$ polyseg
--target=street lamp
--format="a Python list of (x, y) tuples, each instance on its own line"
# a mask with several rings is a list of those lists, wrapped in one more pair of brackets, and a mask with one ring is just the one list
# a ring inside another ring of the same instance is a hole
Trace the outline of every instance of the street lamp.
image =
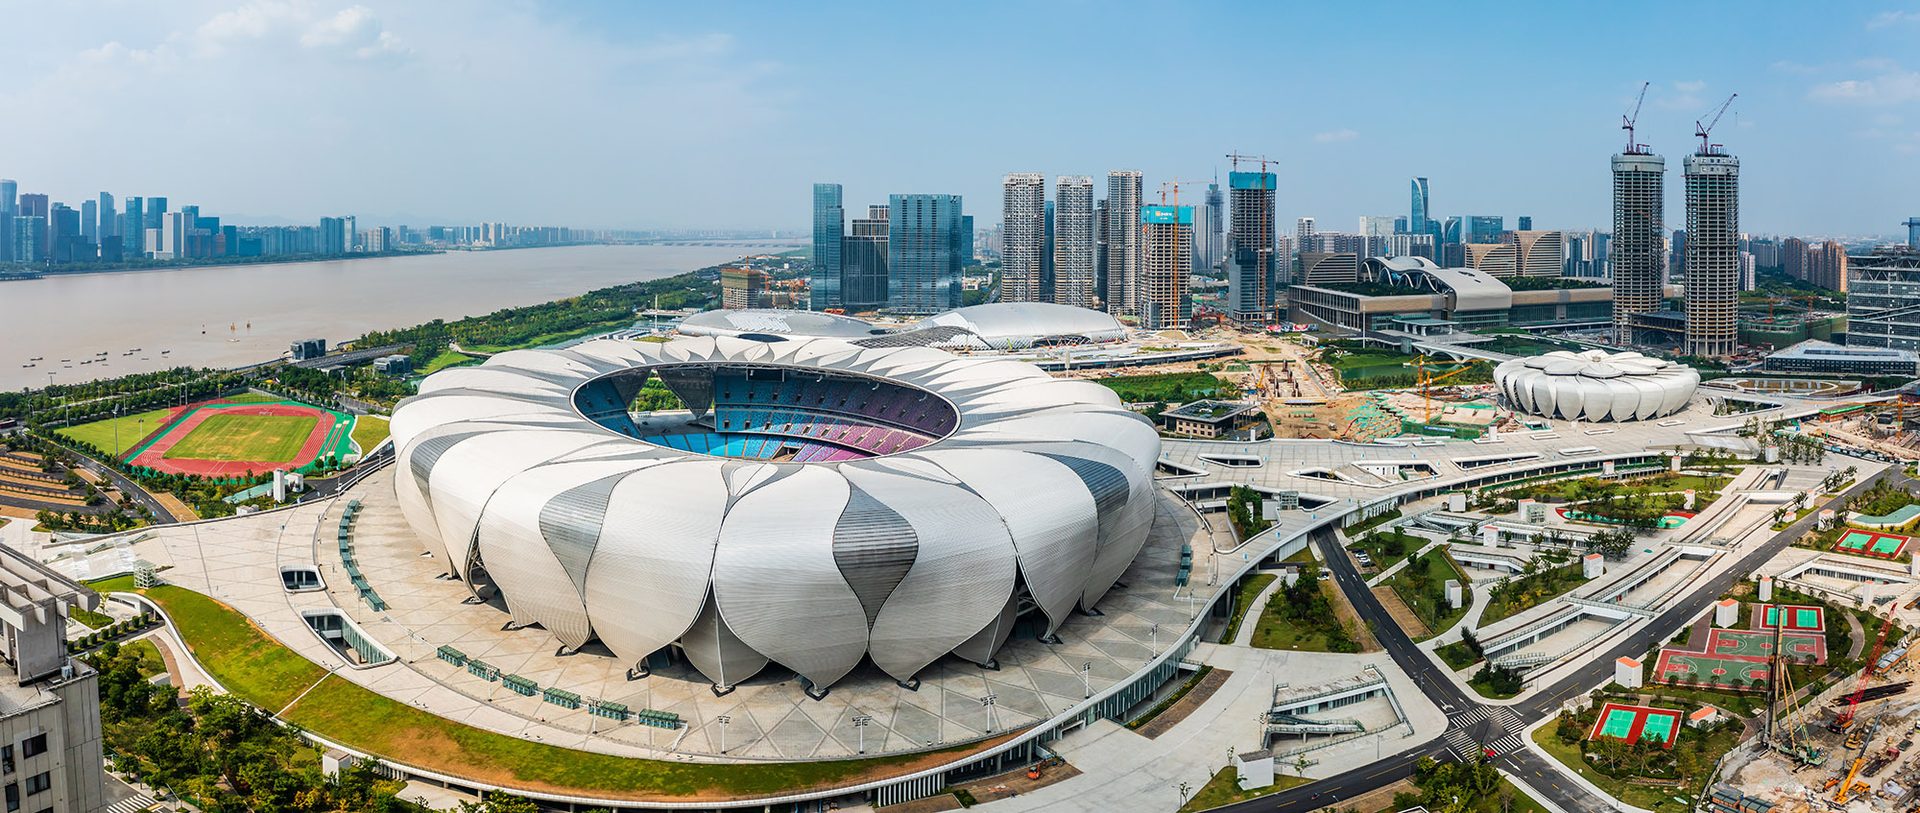
[(990, 693), (979, 698), (980, 703), (987, 708), (990, 717), (989, 726), (986, 733), (991, 733), (998, 728), (997, 721), (997, 714), (995, 710), (997, 703), (997, 694)]
[(865, 754), (864, 741), (864, 729), (872, 722), (873, 717), (869, 715), (857, 715), (852, 718), (853, 725), (859, 733), (859, 742), (858, 753)]
[(726, 735), (727, 727), (731, 721), (730, 715), (718, 715), (715, 719), (720, 727), (720, 733), (719, 737), (720, 743), (720, 753), (724, 754), (727, 750), (726, 745)]
[(1084, 692), (1083, 699), (1090, 698), (1091, 694), (1090, 677), (1091, 661), (1083, 663), (1082, 671)]

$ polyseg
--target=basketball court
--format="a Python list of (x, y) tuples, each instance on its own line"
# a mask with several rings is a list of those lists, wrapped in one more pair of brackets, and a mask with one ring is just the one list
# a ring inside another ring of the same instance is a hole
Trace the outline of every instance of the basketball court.
[(1714, 684), (1731, 687), (1735, 679), (1746, 681), (1755, 691), (1764, 686), (1769, 674), (1768, 657), (1661, 649), (1654, 673), (1654, 680), (1665, 683)]
[(1660, 743), (1670, 750), (1673, 746), (1680, 727), (1682, 715), (1679, 711), (1621, 704), (1608, 702), (1602, 708), (1588, 739), (1595, 740), (1604, 737), (1621, 740), (1631, 745), (1645, 739)]
[[(1773, 654), (1775, 633), (1768, 631), (1721, 629), (1710, 630), (1706, 648), (1708, 654), (1764, 658)], [(1780, 635), (1782, 650), (1781, 655), (1796, 662), (1811, 658), (1813, 663), (1824, 664), (1827, 657), (1825, 635), (1818, 633), (1781, 631)]]

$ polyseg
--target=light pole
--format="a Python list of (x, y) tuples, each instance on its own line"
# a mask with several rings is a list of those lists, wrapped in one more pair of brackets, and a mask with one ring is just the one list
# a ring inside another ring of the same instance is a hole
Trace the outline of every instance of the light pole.
[(979, 698), (980, 703), (987, 708), (990, 717), (989, 726), (986, 733), (991, 733), (998, 728), (997, 723), (997, 714), (995, 710), (997, 702), (997, 694), (990, 693)]
[(727, 728), (731, 721), (730, 715), (719, 715), (715, 718), (720, 728), (719, 739), (719, 750), (722, 755), (726, 752), (726, 734)]
[(865, 754), (864, 741), (864, 730), (873, 720), (872, 716), (868, 715), (857, 715), (852, 718), (852, 723), (859, 735), (859, 740), (858, 753)]
[(1157, 632), (1158, 624), (1156, 623), (1150, 625), (1150, 646), (1149, 661), (1157, 649)]
[(1083, 699), (1090, 698), (1091, 694), (1090, 677), (1091, 661), (1083, 663), (1082, 671), (1084, 692)]

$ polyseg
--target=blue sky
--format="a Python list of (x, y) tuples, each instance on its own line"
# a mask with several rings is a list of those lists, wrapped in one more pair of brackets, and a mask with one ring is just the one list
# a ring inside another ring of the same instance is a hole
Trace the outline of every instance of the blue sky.
[(1920, 5), (1748, 3), (872, 3), (400, 3), (387, 0), (209, 0), (52, 3), (0, 0), (0, 44), (12, 75), (0, 88), (0, 175), (75, 202), (96, 191), (164, 195), (228, 215), (306, 220), (334, 212), (413, 222), (494, 220), (614, 227), (804, 227), (811, 181), (843, 182), (850, 206), (883, 201), (888, 192), (960, 192), (984, 224), (998, 219), (999, 177), (1009, 171), (1100, 175), (1112, 168), (1143, 169), (1150, 188), (1181, 178), (1190, 201), (1232, 149), (1278, 159), (1281, 217), (1316, 216), (1324, 229), (1352, 230), (1357, 215), (1405, 213), (1409, 177), (1429, 176), (1435, 214), (1531, 214), (1540, 227), (1605, 226), (1608, 155), (1624, 141), (1617, 124), (1643, 80), (1652, 81), (1639, 138), (1669, 157), (1669, 222), (1681, 222), (1679, 157), (1693, 147), (1692, 124), (1733, 91), (1741, 95), (1714, 135), (1743, 161), (1743, 228), (1810, 235), (1887, 234), (1920, 209), (1920, 57)]

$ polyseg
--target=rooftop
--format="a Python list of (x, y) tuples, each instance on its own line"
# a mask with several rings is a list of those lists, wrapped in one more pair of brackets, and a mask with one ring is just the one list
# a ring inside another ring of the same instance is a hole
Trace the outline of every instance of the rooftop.
[(1912, 350), (1895, 348), (1844, 346), (1810, 338), (1768, 355), (1771, 358), (1794, 359), (1816, 358), (1829, 359), (1885, 360), (1911, 363), (1920, 361), (1920, 354)]
[(1202, 399), (1184, 404), (1177, 408), (1165, 411), (1161, 415), (1185, 419), (1209, 421), (1218, 421), (1256, 409), (1257, 405), (1251, 402), (1224, 401), (1208, 399)]

